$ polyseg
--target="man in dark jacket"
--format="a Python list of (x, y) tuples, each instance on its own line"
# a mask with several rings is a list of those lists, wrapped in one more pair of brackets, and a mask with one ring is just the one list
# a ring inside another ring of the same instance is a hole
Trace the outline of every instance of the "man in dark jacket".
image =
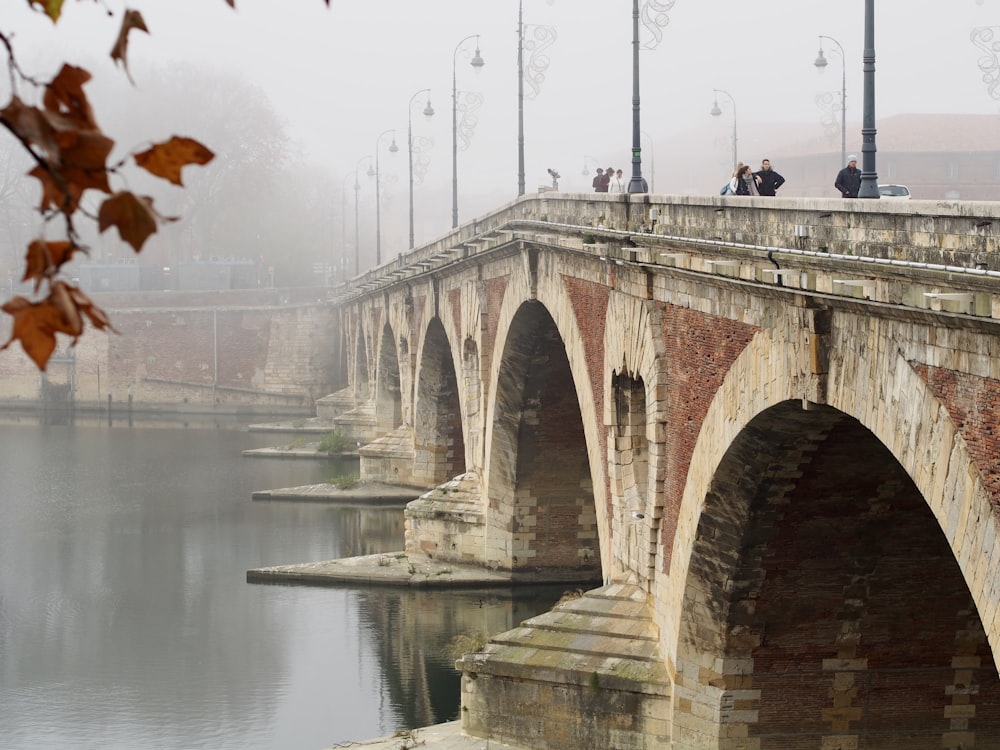
[(861, 172), (857, 167), (857, 156), (852, 154), (848, 158), (848, 164), (838, 174), (834, 184), (844, 198), (857, 198), (861, 184)]
[(757, 180), (757, 184), (759, 195), (764, 196), (775, 196), (778, 189), (784, 184), (785, 180), (781, 175), (772, 169), (769, 159), (763, 159), (760, 171), (753, 174)]

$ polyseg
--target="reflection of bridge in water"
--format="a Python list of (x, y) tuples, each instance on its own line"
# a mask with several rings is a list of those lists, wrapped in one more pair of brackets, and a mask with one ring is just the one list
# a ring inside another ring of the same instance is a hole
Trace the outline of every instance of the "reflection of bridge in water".
[(617, 582), (466, 659), (462, 719), (467, 732), (533, 747), (814, 747), (1000, 747), (1000, 684), (994, 655), (1000, 635), (1000, 544), (997, 533), (1000, 390), (1000, 263), (997, 252), (1000, 211), (995, 204), (710, 198), (661, 202), (649, 197), (543, 195), (517, 201), (356, 280), (336, 302), (348, 387), (320, 403), (360, 440), (364, 477), (435, 488), (406, 508), (407, 550), (508, 571), (512, 580), (589, 580)]

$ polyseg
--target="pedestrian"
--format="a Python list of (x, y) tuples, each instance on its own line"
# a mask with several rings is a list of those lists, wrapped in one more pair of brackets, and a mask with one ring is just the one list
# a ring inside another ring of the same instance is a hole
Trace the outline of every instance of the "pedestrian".
[(609, 193), (625, 193), (625, 184), (623, 178), (623, 171), (619, 168), (610, 179), (608, 190)]
[(606, 190), (602, 191), (601, 187), (602, 185), (604, 172), (603, 168), (597, 168), (596, 175), (593, 180), (592, 183), (595, 192), (606, 192)]
[(764, 158), (762, 162), (760, 170), (753, 174), (757, 182), (758, 191), (761, 196), (775, 196), (778, 189), (784, 184), (785, 180), (780, 174), (773, 170), (769, 159)]
[(848, 158), (848, 163), (844, 168), (840, 170), (834, 184), (844, 198), (857, 198), (861, 184), (861, 173), (857, 166), (857, 155), (851, 154)]
[(757, 183), (757, 179), (750, 166), (739, 162), (736, 170), (730, 184), (731, 194), (747, 196), (758, 196), (759, 194)]

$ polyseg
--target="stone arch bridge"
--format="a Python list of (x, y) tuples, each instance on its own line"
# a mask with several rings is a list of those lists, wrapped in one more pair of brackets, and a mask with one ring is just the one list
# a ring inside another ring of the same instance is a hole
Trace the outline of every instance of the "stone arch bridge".
[(1000, 748), (1000, 544), (997, 533), (1000, 504), (1000, 206), (994, 204), (546, 194), (518, 200), (359, 278), (337, 300), (349, 386), (325, 401), (360, 439), (363, 476), (428, 488), (406, 511), (407, 550), (509, 572), (512, 581), (568, 581), (596, 588), (463, 659), (463, 727), (471, 734), (539, 748)]

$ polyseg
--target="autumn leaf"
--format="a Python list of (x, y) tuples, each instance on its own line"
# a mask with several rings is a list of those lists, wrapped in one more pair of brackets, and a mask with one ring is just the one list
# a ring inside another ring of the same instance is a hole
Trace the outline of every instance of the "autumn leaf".
[(59, 116), (76, 128), (87, 130), (99, 130), (88, 100), (83, 90), (83, 85), (91, 79), (91, 75), (87, 70), (64, 63), (57, 76), (44, 88), (43, 105), (46, 110)]
[(111, 53), (111, 57), (116, 63), (120, 62), (125, 70), (126, 74), (131, 82), (131, 76), (128, 70), (127, 59), (127, 53), (128, 35), (131, 30), (135, 29), (149, 33), (141, 14), (137, 11), (129, 9), (124, 12), (121, 26), (118, 37)]
[(56, 153), (58, 148), (54, 136), (54, 129), (43, 111), (35, 107), (27, 105), (14, 95), (7, 107), (0, 111), (0, 118), (27, 147), (36, 146), (45, 154), (51, 155)]
[(43, 212), (50, 207), (69, 215), (75, 212), (79, 204), (83, 190), (79, 186), (58, 181), (51, 170), (46, 166), (39, 165), (30, 170), (27, 174), (38, 179), (42, 185), (42, 195), (39, 210)]
[(173, 136), (169, 141), (154, 145), (149, 149), (134, 156), (136, 164), (154, 175), (165, 179), (178, 186), (183, 186), (181, 175), (182, 168), (190, 164), (205, 165), (214, 158), (214, 153), (196, 140), (185, 137)]
[(63, 3), (63, 0), (29, 0), (29, 4), (40, 6), (45, 14), (48, 15), (53, 22), (57, 22), (60, 16)]
[(117, 331), (111, 324), (108, 316), (103, 309), (94, 304), (92, 300), (78, 287), (68, 285), (68, 293), (77, 310), (83, 313), (94, 327), (100, 330), (108, 330), (117, 333)]
[(152, 198), (137, 196), (130, 192), (118, 192), (105, 200), (100, 207), (98, 215), (98, 227), (102, 233), (109, 227), (113, 226), (117, 227), (121, 238), (133, 247), (136, 253), (140, 252), (146, 239), (157, 230), (156, 215), (152, 206)]
[(67, 241), (48, 242), (41, 240), (35, 240), (29, 244), (25, 260), (26, 266), (22, 281), (35, 280), (35, 293), (39, 289), (43, 281), (70, 259), (78, 248), (74, 243)]
[(0, 349), (5, 350), (15, 341), (20, 340), (23, 349), (40, 370), (44, 371), (50, 357), (56, 346), (55, 322), (58, 321), (58, 313), (50, 301), (46, 300), (34, 303), (21, 296), (16, 296), (0, 307), (0, 309), (12, 316), (13, 324), (10, 338)]

